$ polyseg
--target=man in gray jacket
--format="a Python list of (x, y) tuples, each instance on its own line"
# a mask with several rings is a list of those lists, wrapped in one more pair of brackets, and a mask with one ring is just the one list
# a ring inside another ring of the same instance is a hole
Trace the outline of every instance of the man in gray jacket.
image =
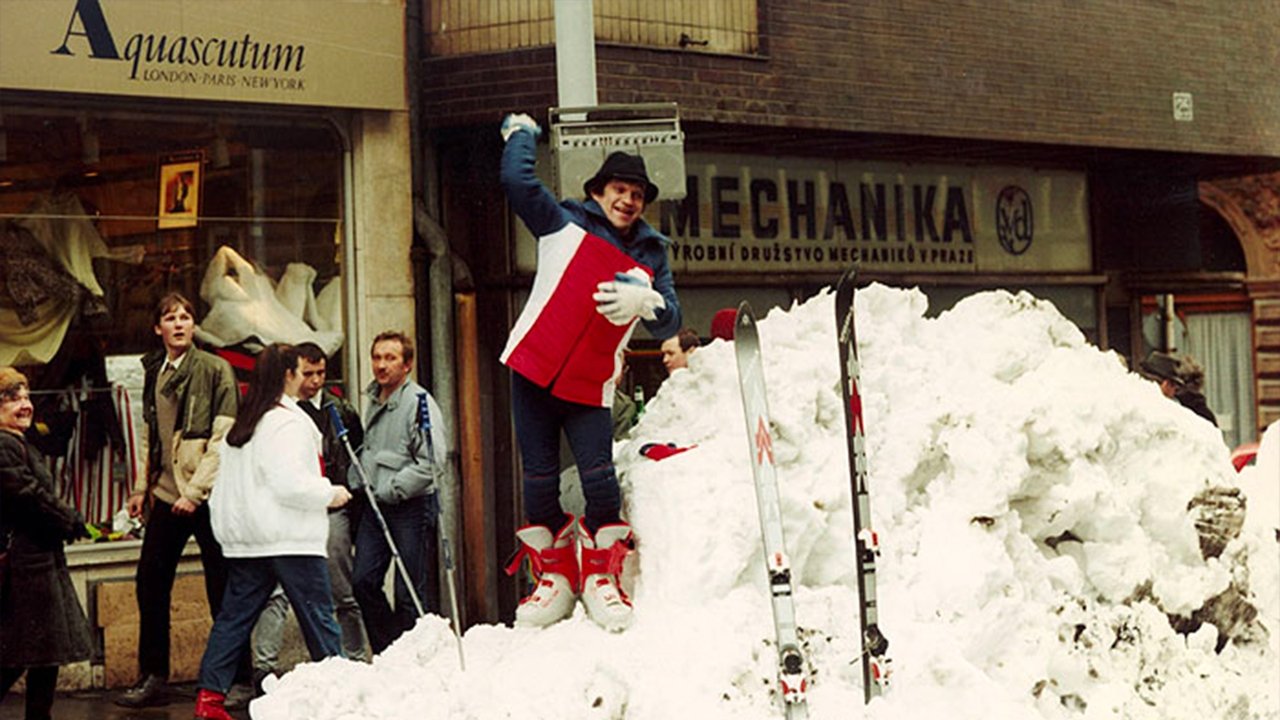
[[(431, 416), (433, 451), (443, 458), (447, 448), (440, 410), (423, 388), (408, 377), (413, 366), (414, 350), (413, 340), (403, 333), (389, 331), (379, 334), (372, 343), (371, 358), (375, 380), (366, 391), (365, 436), (359, 460), (369, 479), (371, 489), (418, 597), (425, 600), (429, 573), (435, 573), (436, 478), (439, 471), (418, 420), (420, 397), (425, 397)], [(417, 621), (417, 611), (401, 576), (395, 578), (395, 607), (393, 611), (382, 588), (385, 576), (393, 557), (375, 512), (366, 512), (361, 515), (356, 536), (356, 553), (352, 581), (373, 653), (379, 654)], [(350, 478), (354, 486), (360, 483), (354, 469)]]

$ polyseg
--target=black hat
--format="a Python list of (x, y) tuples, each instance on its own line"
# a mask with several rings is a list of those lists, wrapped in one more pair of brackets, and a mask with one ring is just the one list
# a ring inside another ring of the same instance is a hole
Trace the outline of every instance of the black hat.
[(1139, 365), (1142, 372), (1147, 375), (1162, 380), (1169, 380), (1180, 386), (1185, 383), (1178, 372), (1180, 361), (1175, 356), (1162, 352), (1156, 351), (1149, 354)]
[(651, 203), (658, 197), (658, 188), (649, 179), (643, 157), (616, 150), (608, 156), (595, 175), (583, 184), (584, 193), (589, 197), (596, 193), (601, 193), (605, 184), (614, 178), (645, 185), (645, 204)]

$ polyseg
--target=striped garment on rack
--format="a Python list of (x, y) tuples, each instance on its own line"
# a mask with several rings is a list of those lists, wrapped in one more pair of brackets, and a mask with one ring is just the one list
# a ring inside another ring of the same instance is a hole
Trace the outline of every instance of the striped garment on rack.
[(115, 412), (124, 437), (124, 447), (115, 447), (110, 441), (97, 453), (92, 455), (86, 450), (85, 433), (88, 414), (80, 412), (82, 390), (69, 389), (64, 392), (63, 402), (77, 413), (76, 425), (65, 456), (48, 458), (49, 468), (60, 489), (60, 496), (79, 511), (88, 523), (110, 523), (114, 514), (125, 506), (134, 482), (145, 469), (145, 450), (139, 440), (130, 395), (126, 386), (116, 383), (110, 389)]

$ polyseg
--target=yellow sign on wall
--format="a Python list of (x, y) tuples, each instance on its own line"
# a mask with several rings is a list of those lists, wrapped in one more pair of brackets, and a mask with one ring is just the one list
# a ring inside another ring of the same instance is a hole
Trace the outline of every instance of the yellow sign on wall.
[(207, 100), (396, 110), (406, 108), (403, 59), (404, 31), (402, 2), (389, 0), (0, 0), (0, 88)]

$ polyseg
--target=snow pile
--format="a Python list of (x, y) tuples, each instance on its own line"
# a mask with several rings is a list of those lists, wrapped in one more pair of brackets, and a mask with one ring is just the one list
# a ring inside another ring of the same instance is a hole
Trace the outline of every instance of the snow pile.
[[(1233, 476), (1219, 433), (1094, 347), (1048, 303), (999, 291), (974, 295), (938, 319), (926, 319), (924, 295), (872, 285), (857, 298), (874, 522), (882, 538), (879, 605), (894, 664), (892, 692), (864, 709), (866, 718), (1280, 718), (1280, 556), (1273, 536), (1232, 521)], [(690, 367), (667, 380), (617, 459), (630, 516), (641, 544), (634, 627), (614, 636), (597, 629), (582, 613), (543, 631), (479, 625), (466, 634), (467, 672), (459, 672), (455, 645), (444, 620), (429, 618), (370, 666), (335, 659), (297, 669), (251, 709), (258, 720), (293, 718), (779, 718), (771, 616), (732, 345), (718, 341), (692, 355)], [(791, 553), (799, 621), (813, 671), (809, 713), (815, 718), (852, 717), (862, 706), (848, 474), (831, 297), (824, 294), (788, 312), (774, 311), (760, 323), (787, 542)], [(638, 446), (651, 440), (698, 447), (657, 463), (638, 456)], [(1215, 539), (1204, 560), (1202, 533)]]
[(1256, 525), (1266, 528), (1274, 529), (1280, 540), (1280, 419), (1268, 426), (1260, 441), (1255, 465), (1244, 467), (1240, 473), (1240, 485), (1247, 495), (1250, 511), (1246, 519), (1246, 524)]

